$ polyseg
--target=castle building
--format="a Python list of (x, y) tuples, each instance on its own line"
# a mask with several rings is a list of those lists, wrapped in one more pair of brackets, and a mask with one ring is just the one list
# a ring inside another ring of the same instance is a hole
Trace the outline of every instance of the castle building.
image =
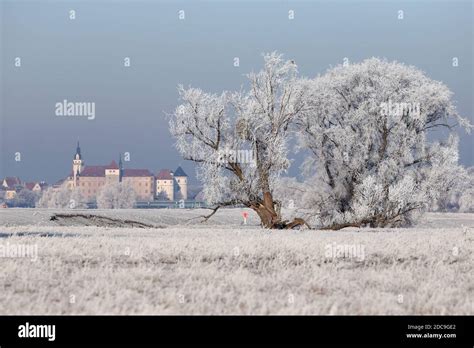
[(123, 169), (123, 175), (121, 181), (125, 183), (129, 183), (134, 190), (137, 196), (137, 200), (153, 201), (155, 194), (155, 179), (153, 174), (147, 169)]
[(179, 166), (174, 173), (175, 189), (175, 196), (178, 196), (179, 199), (187, 200), (187, 175), (181, 167)]
[(121, 182), (128, 183), (134, 190), (139, 201), (152, 201), (156, 197), (169, 200), (182, 199), (187, 200), (187, 175), (180, 166), (175, 173), (166, 169), (160, 171), (156, 177), (147, 169), (124, 169), (122, 163), (121, 156), (118, 164), (113, 160), (107, 165), (98, 165), (90, 166), (85, 164), (81, 154), (81, 149), (78, 141), (72, 165), (72, 171), (64, 183), (71, 189), (78, 188), (85, 199), (91, 201), (98, 195), (103, 186), (109, 183), (116, 183)]
[(173, 172), (167, 169), (163, 169), (157, 174), (156, 179), (156, 195), (159, 200), (169, 200), (174, 201), (174, 179)]
[(173, 200), (187, 200), (187, 175), (181, 167), (178, 167), (175, 172), (171, 171), (168, 169), (164, 169), (159, 172), (156, 177), (156, 195), (158, 199)]

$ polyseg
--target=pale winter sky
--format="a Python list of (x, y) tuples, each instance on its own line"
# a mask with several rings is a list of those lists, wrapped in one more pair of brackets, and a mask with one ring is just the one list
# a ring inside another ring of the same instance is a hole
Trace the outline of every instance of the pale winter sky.
[[(292, 1), (89, 1), (0, 0), (1, 59), (0, 96), (1, 147), (0, 177), (18, 175), (24, 180), (44, 180), (55, 182), (69, 173), (76, 143), (80, 138), (85, 164), (104, 164), (117, 159), (120, 152), (129, 152), (132, 158), (126, 167), (151, 169), (154, 173), (160, 168), (175, 169), (179, 164), (194, 178), (193, 164), (181, 160), (173, 145), (165, 119), (165, 112), (171, 112), (177, 104), (177, 85), (181, 83), (216, 92), (226, 89), (239, 89), (245, 82), (244, 73), (261, 68), (261, 53), (277, 50), (296, 61), (302, 76), (312, 77), (343, 61), (346, 56), (353, 63), (373, 56), (384, 57), (417, 66), (434, 79), (444, 82), (453, 92), (460, 113), (473, 120), (473, 1)], [(55, 116), (55, 104), (63, 100), (95, 102), (95, 118)], [(461, 132), (461, 163), (474, 166), (473, 137)], [(298, 157), (289, 173), (298, 174)], [(131, 57), (131, 67), (123, 67), (124, 57)], [(15, 67), (15, 57), (21, 57), (21, 67)], [(459, 67), (452, 67), (453, 56), (458, 58)], [(76, 19), (69, 19), (69, 10), (75, 10)], [(179, 10), (184, 10), (185, 20), (179, 20)], [(234, 57), (239, 57), (240, 67), (234, 67)], [(288, 10), (294, 10), (294, 20), (288, 18)], [(15, 152), (21, 152), (21, 161), (15, 161)], [(403, 19), (398, 19), (399, 10), (403, 11)]]

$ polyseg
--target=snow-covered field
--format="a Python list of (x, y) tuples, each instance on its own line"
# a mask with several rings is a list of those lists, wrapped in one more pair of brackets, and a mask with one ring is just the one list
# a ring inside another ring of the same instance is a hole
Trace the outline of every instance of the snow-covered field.
[(209, 212), (205, 210), (140, 210), (82, 211), (82, 213), (143, 222), (157, 228), (129, 228), (81, 226), (79, 221), (50, 221), (50, 216), (58, 211), (34, 209), (1, 209), (0, 217), (0, 314), (474, 314), (474, 214), (427, 214), (417, 228), (401, 229), (345, 229), (337, 232), (312, 230), (290, 231), (268, 231), (260, 228), (256, 217), (251, 211), (247, 225), (241, 225), (241, 209), (227, 209), (219, 212), (204, 225), (192, 218)]

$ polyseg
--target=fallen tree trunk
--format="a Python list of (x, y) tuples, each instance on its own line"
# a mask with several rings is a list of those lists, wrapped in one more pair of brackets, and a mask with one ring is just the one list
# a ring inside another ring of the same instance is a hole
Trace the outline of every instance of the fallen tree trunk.
[(70, 223), (85, 226), (112, 227), (153, 228), (159, 228), (162, 226), (156, 226), (144, 223), (138, 221), (128, 220), (124, 220), (97, 215), (89, 214), (70, 214), (58, 213), (54, 214), (50, 217), (50, 221), (54, 221), (61, 224), (72, 224)]

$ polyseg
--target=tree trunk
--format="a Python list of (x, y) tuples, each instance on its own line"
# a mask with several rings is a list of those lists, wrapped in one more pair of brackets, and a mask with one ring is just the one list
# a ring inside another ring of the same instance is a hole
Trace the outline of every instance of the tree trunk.
[(275, 207), (275, 203), (270, 192), (265, 192), (263, 196), (264, 197), (263, 201), (251, 203), (249, 207), (255, 211), (259, 217), (261, 221), (262, 226), (266, 228), (273, 229), (291, 229), (300, 226), (305, 225), (309, 226), (303, 219), (297, 218), (291, 222), (287, 221), (282, 221), (280, 215), (276, 212)]
[(256, 212), (259, 217), (261, 221), (262, 226), (269, 228), (275, 228), (276, 223), (280, 222), (280, 218), (274, 209), (273, 205), (273, 201), (268, 199), (268, 198), (262, 202), (256, 204), (252, 204), (250, 207)]

